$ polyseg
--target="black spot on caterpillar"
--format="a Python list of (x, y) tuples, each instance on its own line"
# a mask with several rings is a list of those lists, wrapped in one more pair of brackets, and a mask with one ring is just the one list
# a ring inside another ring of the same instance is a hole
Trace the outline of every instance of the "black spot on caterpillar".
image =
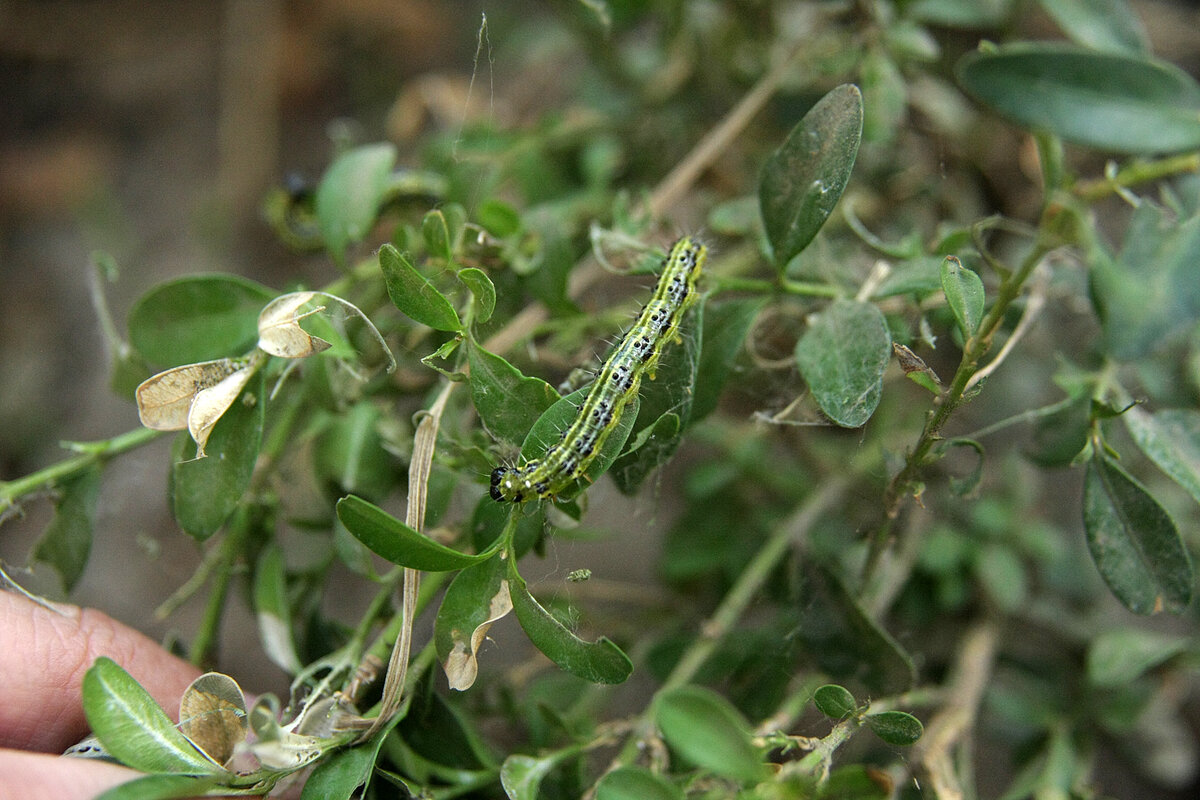
[(707, 247), (688, 236), (678, 240), (671, 248), (652, 296), (643, 309), (634, 325), (626, 332), (598, 373), (574, 420), (543, 456), (518, 467), (499, 466), (491, 473), (490, 496), (497, 501), (518, 503), (560, 493), (583, 474), (601, 449), (606, 438), (617, 427), (627, 403), (637, 395), (643, 374), (654, 377), (659, 357), (666, 343), (676, 338), (683, 316), (698, 297), (696, 285), (707, 255)]

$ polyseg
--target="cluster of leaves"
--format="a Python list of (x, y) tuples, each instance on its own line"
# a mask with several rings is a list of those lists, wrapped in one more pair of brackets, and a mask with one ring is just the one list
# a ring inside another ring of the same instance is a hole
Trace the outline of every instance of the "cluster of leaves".
[[(938, 796), (957, 796), (971, 780), (969, 740), (985, 738), (1014, 763), (1005, 797), (1088, 795), (1097, 747), (1125, 748), (1156, 781), (1179, 784), (1196, 774), (1196, 744), (1181, 735), (1179, 683), (1200, 650), (1194, 635), (1145, 632), (1132, 614), (1189, 613), (1195, 578), (1185, 536), (1200, 501), (1200, 301), (1200, 180), (1200, 85), (1154, 56), (1126, 3), (1039, 2), (1070, 41), (984, 44), (958, 57), (944, 52), (968, 32), (1010, 30), (1015, 2), (764, 5), (579, 3), (558, 17), (591, 57), (587, 75), (619, 111), (576, 119), (549, 114), (529, 131), (484, 124), (429, 141), (417, 168), (399, 168), (396, 147), (377, 143), (340, 151), (312, 190), (278, 192), (268, 214), (290, 247), (324, 251), (341, 274), (321, 291), (279, 292), (230, 274), (189, 277), (153, 288), (132, 308), (114, 374), (146, 378), (137, 394), (146, 424), (180, 432), (170, 467), (172, 508), (182, 530), (207, 545), (213, 602), (219, 610), (238, 564), (247, 564), (266, 655), (297, 677), (282, 725), (269, 698), (249, 709), (229, 678), (204, 676), (197, 713), (177, 730), (115, 663), (97, 663), (84, 685), (99, 750), (152, 774), (114, 797), (265, 791), (284, 775), (318, 761), (304, 796), (347, 797), (392, 783), (417, 796), (657, 798), (886, 798), (923, 784)], [(710, 128), (721, 147), (696, 148), (707, 167), (736, 153), (756, 163), (757, 182), (695, 192), (714, 240), (702, 299), (578, 486), (550, 500), (511, 506), (487, 497), (485, 478), (496, 463), (536, 459), (572, 419), (582, 388), (555, 389), (537, 374), (564, 373), (619, 325), (620, 314), (577, 305), (610, 260), (648, 271), (660, 215), (700, 179), (682, 168), (644, 199), (628, 194)], [(606, 473), (623, 493), (676, 491), (684, 510), (666, 532), (660, 574), (689, 611), (679, 616), (661, 595), (645, 613), (603, 624), (608, 636), (580, 638), (570, 611), (535, 599), (519, 563), (587, 527), (590, 486)], [(1, 486), (6, 506), (51, 484), (58, 514), (34, 553), (72, 584), (85, 568), (102, 465), (158, 434), (144, 430), (83, 446), (61, 465)], [(1010, 218), (989, 212), (970, 144), (1017, 132), (1038, 165), (1022, 179), (1039, 199)], [(533, 645), (560, 669), (521, 689), (480, 652), (492, 625), (511, 612)], [(352, 629), (319, 618), (322, 576), (337, 561), (378, 589)], [(622, 683), (637, 666), (659, 682), (641, 711), (616, 720), (601, 712), (603, 685)], [(316, 568), (288, 569), (280, 532), (300, 519), (324, 538)], [(735, 135), (773, 95), (789, 134)], [(704, 112), (750, 74), (757, 82), (722, 126)], [(414, 616), (433, 606), (433, 640), (409, 660)], [(495, 715), (523, 734), (520, 746), (489, 741), (481, 732)], [(1115, 247), (1100, 231), (1122, 200), (1133, 210)], [(192, 658), (206, 662), (218, 614), (193, 639)], [(683, 446), (679, 482), (648, 481)], [(385, 510), (401, 486), (408, 496), (404, 521)], [(1014, 126), (1004, 130), (967, 104), (970, 97)], [(1082, 470), (1080, 492), (1063, 489), (1068, 468)], [(311, 490), (288, 490), (296, 471), (312, 475)], [(1024, 430), (1023, 448), (994, 436)], [(536, 341), (540, 361), (513, 345)], [(370, 552), (396, 566), (378, 574)], [(1091, 150), (1119, 157), (1099, 168)]]

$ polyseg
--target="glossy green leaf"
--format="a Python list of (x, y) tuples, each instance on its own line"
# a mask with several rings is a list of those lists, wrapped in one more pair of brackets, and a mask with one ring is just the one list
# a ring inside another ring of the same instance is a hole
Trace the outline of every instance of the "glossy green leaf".
[(258, 316), (263, 306), (276, 296), (275, 292), (260, 284), (234, 275), (211, 274), (193, 276), (167, 282), (154, 287), (135, 303), (129, 314), (128, 325), (131, 344), (148, 361), (163, 368), (242, 355), (253, 347), (258, 337)]
[(506, 558), (496, 557), (464, 569), (456, 576), (444, 595), (435, 620), (434, 641), (438, 657), (452, 689), (462, 691), (473, 685), (478, 673), (478, 652), (491, 626), (511, 611), (512, 606), (507, 579), (508, 566)]
[(472, 340), (468, 346), (468, 359), (471, 371), (470, 380), (473, 404), (485, 427), (494, 438), (511, 443), (523, 442), (533, 425), (559, 398), (558, 392), (540, 378), (525, 376), (505, 359), (484, 349)]
[(82, 574), (87, 563), (92, 544), (94, 521), (99, 494), (101, 471), (100, 467), (91, 467), (59, 485), (53, 520), (33, 548), (33, 560), (50, 565), (58, 572), (65, 591), (70, 592)]
[(623, 766), (609, 772), (596, 784), (595, 800), (685, 800), (683, 791), (665, 778), (639, 766)]
[(362, 746), (343, 749), (320, 761), (305, 781), (299, 800), (349, 800), (358, 788), (369, 780), (373, 772), (377, 755), (376, 749), (368, 746)]
[(759, 186), (760, 209), (768, 239), (773, 249), (775, 265), (780, 270), (810, 243), (831, 213), (847, 184), (855, 161), (862, 132), (863, 116), (863, 97), (856, 85), (844, 84), (827, 93), (799, 122), (782, 145), (765, 163)]
[(716, 409), (721, 392), (728, 381), (737, 359), (743, 348), (746, 335), (765, 302), (760, 298), (743, 298), (716, 303), (704, 302), (703, 319), (702, 347), (695, 380), (695, 395), (692, 399), (691, 418), (692, 423), (698, 422)]
[(392, 563), (418, 570), (437, 572), (461, 569), (492, 557), (494, 551), (471, 555), (446, 547), (419, 533), (375, 505), (354, 495), (350, 495), (339, 500), (336, 507), (339, 520), (356, 539), (378, 555)]
[(114, 787), (97, 796), (94, 800), (170, 800), (176, 798), (191, 798), (205, 796), (209, 790), (220, 785), (219, 781), (210, 777), (159, 774), (157, 775), (144, 775)]
[(398, 309), (413, 320), (437, 330), (456, 331), (461, 330), (461, 322), (454, 308), (442, 293), (412, 265), (408, 258), (389, 243), (380, 248), (378, 255), (380, 266), (384, 276), (389, 298)]
[(1095, 50), (1134, 54), (1147, 53), (1151, 50), (1146, 30), (1137, 15), (1126, 0), (1038, 0), (1041, 6), (1073, 41)]
[(337, 494), (353, 493), (370, 500), (378, 500), (385, 496), (397, 481), (399, 474), (393, 457), (385, 450), (380, 433), (383, 414), (377, 405), (368, 400), (362, 400), (332, 419), (315, 440), (314, 466), (319, 476), (327, 483), (334, 487)]
[(496, 288), (486, 273), (476, 267), (470, 267), (459, 271), (456, 276), (471, 292), (474, 298), (476, 309), (476, 321), (480, 324), (486, 323), (491, 317), (494, 311), (496, 303)]
[(377, 143), (354, 148), (339, 155), (329, 167), (316, 190), (315, 211), (319, 227), (326, 247), (336, 260), (341, 261), (348, 245), (362, 241), (369, 233), (377, 217), (387, 192), (396, 158), (396, 148), (389, 143)]
[(258, 560), (254, 576), (254, 606), (257, 619), (259, 636), (266, 654), (273, 663), (291, 675), (297, 674), (302, 666), (296, 652), (292, 634), (291, 614), (282, 549), (272, 543), (264, 549)]
[(252, 379), (242, 395), (217, 422), (206, 444), (207, 457), (195, 459), (195, 443), (185, 435), (178, 438), (172, 466), (169, 487), (173, 512), (181, 528), (195, 538), (203, 540), (219, 530), (234, 510), (250, 483), (261, 446), (266, 402), (262, 374)]
[(845, 687), (835, 684), (827, 684), (817, 688), (813, 695), (813, 703), (821, 713), (833, 719), (843, 719), (857, 713), (857, 703), (851, 693)]
[(1104, 342), (1110, 354), (1121, 360), (1134, 360), (1150, 354), (1169, 342), (1182, 336), (1200, 320), (1200, 283), (1195, 276), (1195, 264), (1200, 262), (1200, 216), (1194, 216), (1178, 223), (1166, 209), (1148, 200), (1141, 200), (1129, 224), (1121, 251), (1115, 259), (1099, 248), (1093, 251), (1091, 269), (1092, 292), (1104, 331)]
[(898, 711), (885, 711), (877, 714), (868, 714), (865, 720), (868, 727), (883, 741), (894, 746), (906, 746), (915, 743), (923, 733), (923, 726), (919, 720), (906, 712)]
[(535, 647), (566, 672), (593, 683), (617, 684), (627, 680), (634, 666), (628, 656), (608, 638), (601, 637), (593, 643), (578, 638), (532, 597), (510, 558), (509, 571), (509, 588), (514, 611), (521, 626)]
[(1089, 463), (1085, 477), (1083, 513), (1088, 545), (1098, 570), (1110, 589), (1125, 606), (1135, 613), (1150, 614), (1165, 610), (1181, 613), (1191, 601), (1193, 578), (1192, 564), (1173, 520), (1151, 495), (1118, 464), (1103, 452), (1097, 452)]
[(510, 800), (537, 800), (541, 782), (554, 768), (564, 761), (577, 755), (573, 749), (563, 749), (551, 753), (543, 758), (523, 755), (510, 755), (502, 764), (500, 773), (501, 783), (505, 792)]
[(403, 715), (397, 715), (385, 724), (369, 741), (339, 750), (328, 757), (321, 759), (305, 781), (300, 800), (349, 800), (353, 797), (361, 797), (367, 793), (356, 794), (356, 790), (370, 781), (384, 741), (390, 736)]
[(877, 407), (882, 394), (882, 378), (891, 356), (891, 338), (883, 314), (873, 305), (841, 298), (817, 315), (794, 349), (796, 362), (822, 411), (835, 423), (844, 427), (858, 427), (866, 423)]
[(1200, 413), (1192, 409), (1167, 409), (1151, 414), (1138, 407), (1132, 407), (1122, 417), (1128, 431), (1143, 453), (1149, 457), (1157, 466), (1189, 492), (1196, 501), (1200, 504)]
[(1027, 129), (1051, 133), (1072, 142), (1105, 150), (1134, 154), (1184, 151), (1200, 147), (1200, 86), (1182, 70), (1170, 64), (1146, 57), (1093, 51), (1062, 43), (1019, 43), (967, 54), (957, 65), (958, 78), (969, 93), (1001, 115)]
[(727, 700), (708, 689), (697, 686), (686, 686), (659, 694), (655, 703), (656, 720), (666, 742), (690, 762), (726, 778), (746, 782), (756, 782), (764, 779), (768, 773), (763, 752), (752, 740), (749, 724)]
[(224, 773), (223, 769), (198, 751), (178, 730), (146, 690), (115, 662), (106, 657), (99, 657), (84, 675), (82, 688), (84, 712), (93, 732), (107, 751), (124, 764), (144, 772), (198, 775), (210, 775)]
[(1139, 678), (1145, 673), (1182, 653), (1195, 650), (1195, 646), (1186, 637), (1159, 632), (1132, 628), (1121, 628), (1103, 631), (1090, 643), (1087, 655), (1087, 674), (1090, 682), (1097, 686), (1112, 687), (1126, 686)]
[(982, 281), (977, 274), (962, 265), (958, 258), (949, 255), (943, 261), (941, 267), (941, 284), (949, 306), (964, 333), (964, 338), (968, 338), (976, 332), (983, 317), (985, 305), (985, 293)]

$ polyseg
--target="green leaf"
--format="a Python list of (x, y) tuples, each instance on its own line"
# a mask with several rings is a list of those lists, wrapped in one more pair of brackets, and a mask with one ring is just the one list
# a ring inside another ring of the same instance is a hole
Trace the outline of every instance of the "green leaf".
[(1068, 141), (1100, 149), (1132, 154), (1186, 151), (1200, 146), (1200, 86), (1180, 68), (1157, 60), (1125, 54), (1095, 52), (1069, 44), (1024, 42), (967, 54), (957, 64), (958, 79), (971, 95), (1004, 117), (1029, 130), (1052, 133)]
[(70, 592), (82, 574), (87, 563), (92, 543), (94, 522), (102, 470), (98, 467), (92, 467), (64, 482), (58, 488), (59, 492), (55, 502), (55, 516), (33, 549), (33, 560), (51, 565), (59, 574), (65, 591)]
[(703, 306), (697, 305), (688, 311), (680, 328), (679, 343), (668, 343), (668, 348), (658, 366), (655, 378), (642, 380), (639, 395), (639, 406), (632, 430), (637, 432), (630, 441), (626, 452), (613, 463), (611, 471), (615, 483), (622, 492), (632, 494), (650, 472), (668, 461), (678, 447), (682, 432), (689, 424), (700, 354), (702, 350)]
[(383, 414), (376, 404), (368, 400), (362, 400), (334, 418), (321, 432), (315, 443), (313, 464), (320, 477), (336, 488), (335, 494), (353, 493), (373, 500), (383, 498), (396, 482), (398, 475), (393, 458), (385, 449), (379, 432)]
[(431, 256), (447, 262), (452, 261), (460, 239), (465, 219), (465, 212), (460, 205), (451, 203), (442, 208), (432, 210), (425, 215), (422, 222), (422, 234), (427, 248)]
[(343, 749), (320, 761), (305, 781), (299, 800), (349, 800), (357, 789), (369, 780), (373, 772), (377, 755), (377, 747), (362, 746)]
[(191, 798), (204, 796), (209, 790), (221, 785), (219, 781), (209, 777), (204, 777), (181, 775), (144, 775), (114, 787), (97, 796), (94, 800), (169, 800), (175, 798)]
[(260, 637), (265, 653), (272, 662), (291, 675), (299, 673), (302, 666), (296, 652), (292, 634), (291, 617), (284, 562), (282, 550), (274, 543), (266, 547), (259, 558), (254, 576), (254, 604)]
[(1150, 354), (1172, 340), (1180, 337), (1200, 320), (1200, 282), (1195, 279), (1195, 264), (1200, 262), (1200, 215), (1178, 223), (1163, 207), (1143, 199), (1134, 212), (1119, 256), (1114, 259), (1099, 247), (1092, 251), (1091, 290), (1104, 331), (1104, 342), (1110, 354), (1117, 359), (1131, 361)]
[(501, 767), (500, 776), (503, 789), (510, 800), (537, 800), (541, 782), (552, 770), (565, 760), (576, 757), (577, 752), (574, 747), (553, 752), (546, 756), (539, 758), (522, 755), (513, 755), (506, 758)]
[(773, 250), (775, 265), (780, 270), (810, 243), (831, 213), (847, 184), (856, 158), (862, 131), (863, 117), (862, 95), (856, 85), (844, 84), (830, 91), (801, 119), (780, 148), (769, 157), (764, 166), (759, 187), (760, 208), (767, 236)]
[(1072, 40), (1091, 49), (1135, 55), (1149, 52), (1151, 48), (1146, 31), (1137, 15), (1125, 0), (1038, 0), (1042, 7)]
[(981, 587), (997, 608), (1005, 612), (1016, 613), (1024, 605), (1028, 598), (1028, 583), (1024, 566), (1012, 547), (998, 542), (988, 542), (979, 551), (975, 559), (975, 571), (980, 581)]
[(476, 322), (480, 324), (486, 323), (491, 317), (494, 311), (496, 303), (496, 288), (486, 273), (477, 268), (471, 267), (460, 270), (457, 274), (458, 279), (470, 290), (475, 300), (476, 312)]
[(443, 294), (411, 264), (409, 260), (392, 245), (386, 244), (380, 248), (378, 255), (380, 266), (384, 276), (389, 298), (398, 309), (415, 321), (437, 330), (450, 331), (459, 331), (462, 326), (456, 311)]
[(764, 780), (768, 774), (763, 751), (752, 742), (749, 724), (727, 700), (708, 689), (696, 686), (686, 686), (659, 694), (655, 705), (656, 721), (667, 743), (689, 761), (723, 777), (748, 783)]
[(720, 394), (728, 379), (744, 343), (746, 335), (765, 302), (762, 298), (741, 298), (718, 303), (704, 302), (702, 324), (702, 347), (695, 377), (695, 394), (692, 401), (690, 422), (694, 424), (716, 409)]
[(519, 212), (509, 204), (495, 198), (491, 198), (481, 203), (475, 215), (478, 223), (493, 235), (499, 238), (504, 238), (512, 236), (521, 230), (522, 222)]
[(367, 742), (337, 751), (327, 758), (322, 759), (305, 781), (303, 790), (300, 796), (301, 800), (349, 800), (360, 786), (366, 785), (372, 776), (383, 744), (403, 715), (396, 715), (388, 722)]
[(1122, 416), (1127, 429), (1141, 451), (1155, 463), (1159, 468), (1189, 492), (1196, 501), (1200, 504), (1200, 413), (1192, 409), (1168, 409), (1151, 414), (1138, 407), (1132, 407)]
[(819, 800), (888, 800), (894, 796), (894, 788), (890, 779), (876, 768), (865, 764), (851, 764), (833, 770), (826, 781), (818, 788), (815, 797)]
[(1089, 464), (1085, 477), (1083, 513), (1088, 545), (1096, 566), (1109, 588), (1125, 606), (1135, 613), (1150, 614), (1165, 610), (1182, 613), (1191, 600), (1193, 571), (1190, 559), (1174, 523), (1168, 514), (1146, 490), (1098, 447)]
[(896, 746), (906, 746), (915, 743), (923, 733), (922, 723), (916, 718), (906, 712), (898, 711), (886, 711), (876, 714), (869, 714), (864, 721), (876, 735), (886, 743)]
[(860, 70), (862, 86), (864, 112), (862, 136), (867, 142), (890, 142), (903, 127), (908, 103), (908, 85), (896, 62), (884, 47), (869, 47), (863, 58)]
[(197, 459), (195, 444), (188, 436), (180, 435), (173, 460), (169, 489), (174, 516), (182, 529), (196, 539), (205, 540), (222, 527), (249, 486), (261, 446), (266, 402), (263, 390), (263, 378), (261, 373), (248, 384), (240, 400), (236, 400), (215, 425), (206, 444), (207, 457)]
[(817, 316), (795, 347), (795, 359), (820, 408), (833, 422), (844, 427), (858, 427), (866, 423), (877, 407), (882, 394), (882, 377), (891, 356), (891, 338), (883, 315), (874, 305), (840, 298)]
[(113, 660), (102, 656), (86, 671), (82, 687), (84, 712), (93, 732), (107, 751), (124, 764), (142, 772), (199, 775), (224, 774), (224, 769), (200, 753), (178, 730), (146, 690)]
[(1118, 688), (1131, 684), (1147, 672), (1191, 648), (1189, 638), (1134, 628), (1122, 628), (1103, 631), (1090, 643), (1087, 655), (1087, 674), (1090, 682), (1097, 686)]
[(916, 674), (912, 659), (898, 643), (864, 610), (855, 596), (849, 592), (838, 576), (827, 569), (816, 567), (807, 571), (800, 600), (806, 611), (797, 632), (807, 651), (812, 654), (820, 668), (841, 681), (861, 680), (872, 693), (888, 695), (905, 691), (913, 686)]
[[(436, 764), (463, 770), (496, 769), (498, 764), (476, 726), (480, 723), (487, 725), (487, 720), (465, 713), (474, 707), (467, 705), (461, 706), (433, 687), (436, 680), (430, 671), (427, 678), (418, 683), (407, 712), (396, 726), (396, 733), (412, 751)], [(479, 569), (481, 565), (464, 571)]]
[(275, 292), (260, 284), (234, 275), (211, 274), (188, 277), (160, 284), (141, 297), (131, 309), (128, 320), (130, 340), (134, 347), (148, 362), (167, 367), (242, 355), (253, 347), (258, 338), (258, 316), (263, 306), (276, 296)]
[(1085, 394), (1081, 394), (1063, 407), (1038, 417), (1033, 430), (1032, 441), (1028, 456), (1038, 465), (1048, 467), (1060, 467), (1070, 465), (1087, 445), (1091, 426), (1091, 398)]
[(437, 572), (456, 570), (487, 560), (494, 555), (494, 550), (472, 555), (446, 547), (419, 533), (373, 504), (354, 495), (350, 495), (339, 500), (336, 507), (338, 518), (350, 533), (363, 544), (377, 554), (392, 563), (418, 570)]
[(470, 380), (473, 402), (483, 424), (493, 437), (511, 443), (522, 442), (538, 418), (550, 408), (559, 398), (558, 392), (540, 378), (525, 376), (505, 359), (486, 350), (472, 340), (468, 340), (468, 357), (471, 373)]
[(608, 638), (602, 637), (592, 643), (579, 638), (566, 628), (531, 596), (525, 582), (517, 572), (513, 559), (509, 559), (509, 588), (514, 611), (521, 626), (535, 647), (566, 672), (593, 683), (617, 684), (627, 680), (634, 666), (628, 656)]
[(816, 689), (813, 695), (814, 706), (824, 715), (833, 719), (843, 719), (857, 713), (858, 707), (853, 695), (845, 687), (835, 684), (826, 684)]
[(473, 685), (478, 673), (477, 655), (490, 626), (513, 610), (507, 580), (507, 564), (504, 558), (497, 557), (463, 569), (455, 578), (445, 593), (435, 621), (434, 636), (435, 647), (451, 688), (462, 691)]
[(315, 213), (325, 245), (335, 260), (342, 262), (348, 245), (362, 240), (367, 236), (377, 217), (387, 192), (396, 158), (396, 148), (389, 143), (377, 143), (354, 148), (339, 155), (328, 168), (317, 189), (315, 199)]
[(949, 306), (964, 333), (964, 339), (974, 336), (983, 317), (985, 304), (985, 293), (982, 281), (977, 274), (962, 265), (960, 260), (953, 256), (947, 256), (943, 261), (941, 267), (941, 284)]
[(596, 784), (595, 800), (684, 800), (685, 795), (681, 789), (666, 779), (640, 766), (623, 766), (609, 772)]

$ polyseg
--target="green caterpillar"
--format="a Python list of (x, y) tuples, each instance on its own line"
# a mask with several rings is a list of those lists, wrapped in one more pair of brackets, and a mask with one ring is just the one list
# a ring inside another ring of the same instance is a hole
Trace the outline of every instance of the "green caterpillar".
[(686, 236), (672, 246), (653, 294), (633, 326), (623, 337), (600, 370), (574, 420), (563, 432), (560, 441), (550, 447), (541, 459), (533, 460), (520, 467), (498, 467), (491, 473), (490, 496), (497, 501), (518, 503), (559, 494), (583, 474), (600, 451), (605, 439), (618, 424), (622, 413), (631, 399), (637, 396), (642, 375), (649, 374), (652, 380), (664, 344), (676, 338), (684, 314), (698, 297), (696, 284), (707, 255), (707, 247)]

